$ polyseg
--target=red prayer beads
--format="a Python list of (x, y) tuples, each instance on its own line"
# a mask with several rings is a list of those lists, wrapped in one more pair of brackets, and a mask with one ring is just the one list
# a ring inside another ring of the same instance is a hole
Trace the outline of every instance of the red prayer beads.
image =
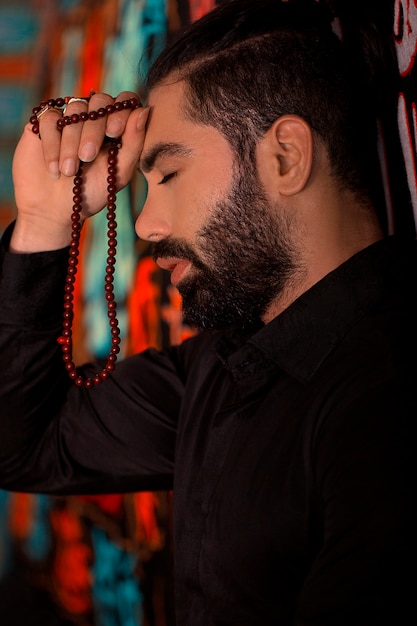
[[(77, 386), (89, 389), (107, 379), (115, 367), (117, 356), (120, 351), (120, 337), (113, 283), (116, 258), (117, 235), (116, 208), (118, 152), (121, 146), (121, 138), (110, 140), (108, 151), (107, 204), (108, 240), (107, 261), (105, 273), (105, 297), (107, 301), (108, 316), (111, 334), (111, 347), (104, 366), (102, 370), (91, 377), (84, 377), (78, 371), (72, 357), (72, 330), (74, 314), (74, 287), (79, 259), (79, 250), (81, 227), (82, 197), (83, 176), (81, 163), (78, 171), (74, 179), (72, 217), (72, 230), (64, 297), (63, 331), (57, 342), (61, 345), (65, 366), (70, 378), (74, 381)], [(136, 98), (122, 101), (112, 104), (94, 111), (84, 112), (70, 116), (64, 115), (57, 120), (57, 128), (61, 131), (65, 126), (89, 120), (95, 120), (122, 109), (133, 109), (141, 106)], [(58, 109), (65, 113), (65, 109), (71, 98), (67, 97), (42, 101), (38, 107), (33, 108), (30, 120), (33, 132), (39, 135), (39, 119), (42, 114), (51, 108)], [(87, 103), (90, 98), (83, 98)]]

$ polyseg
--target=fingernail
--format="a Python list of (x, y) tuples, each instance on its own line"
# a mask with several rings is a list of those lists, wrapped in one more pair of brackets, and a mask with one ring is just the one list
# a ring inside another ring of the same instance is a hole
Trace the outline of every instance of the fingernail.
[(138, 131), (143, 130), (146, 124), (148, 117), (150, 109), (150, 107), (147, 107), (142, 110), (138, 116), (137, 123), (137, 129)]
[(93, 160), (97, 156), (97, 152), (96, 147), (92, 142), (88, 142), (81, 147), (79, 154), (81, 160), (85, 162), (89, 162)]
[(51, 177), (55, 179), (58, 179), (60, 175), (59, 166), (59, 165), (58, 161), (53, 161), (48, 164), (48, 170)]
[(107, 124), (106, 133), (108, 136), (113, 137), (117, 137), (121, 134), (122, 128), (122, 124), (120, 120), (116, 119), (110, 119)]
[(62, 164), (61, 171), (65, 176), (71, 176), (75, 175), (76, 171), (76, 163), (74, 159), (72, 158), (68, 158), (64, 160)]

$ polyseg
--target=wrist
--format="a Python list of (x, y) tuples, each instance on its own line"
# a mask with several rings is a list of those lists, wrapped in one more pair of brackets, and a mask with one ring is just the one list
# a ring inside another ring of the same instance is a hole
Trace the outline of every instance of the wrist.
[(67, 247), (71, 241), (71, 221), (67, 224), (57, 224), (50, 220), (50, 215), (44, 218), (38, 217), (33, 220), (18, 215), (10, 240), (9, 248), (9, 252), (16, 253), (32, 253), (57, 250)]

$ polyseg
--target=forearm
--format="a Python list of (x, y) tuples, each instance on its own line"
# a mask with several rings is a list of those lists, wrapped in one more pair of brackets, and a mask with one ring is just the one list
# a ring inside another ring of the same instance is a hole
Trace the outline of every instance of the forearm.
[[(0, 385), (0, 487), (13, 490), (58, 493), (114, 492), (171, 488), (177, 419), (182, 393), (182, 383), (176, 372), (176, 367), (169, 354), (152, 352), (122, 361), (107, 381), (91, 390), (79, 388), (69, 379), (57, 341), (62, 329), (62, 311), (67, 259), (67, 250), (27, 255), (8, 254), (2, 247), (0, 263), (0, 367), (2, 374)], [(82, 372), (89, 376), (96, 370), (94, 365), (86, 365)]]
[[(55, 387), (63, 388), (67, 385), (57, 338), (61, 332), (64, 285), (68, 253), (65, 249), (52, 253), (24, 254), (13, 254), (7, 251), (12, 232), (10, 227), (3, 238), (0, 254), (0, 369), (2, 373), (0, 388), (0, 402), (2, 418), (0, 422), (0, 455), (5, 451), (11, 452), (15, 446), (23, 446), (44, 424), (47, 414), (46, 407)], [(37, 412), (43, 415), (43, 419), (33, 419)]]

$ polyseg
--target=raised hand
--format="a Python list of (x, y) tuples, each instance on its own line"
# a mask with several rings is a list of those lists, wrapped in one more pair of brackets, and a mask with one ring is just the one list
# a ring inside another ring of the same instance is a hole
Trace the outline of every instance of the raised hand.
[[(13, 175), (17, 213), (16, 224), (11, 242), (11, 251), (30, 252), (54, 249), (67, 245), (71, 237), (71, 217), (73, 202), (73, 178), (83, 161), (83, 207), (82, 220), (98, 212), (105, 206), (108, 194), (107, 189), (108, 148), (106, 138), (121, 138), (121, 147), (118, 153), (117, 188), (121, 189), (129, 182), (135, 169), (142, 149), (148, 112), (139, 105), (135, 108), (120, 108), (93, 119), (81, 120), (64, 126), (61, 132), (57, 127), (57, 121), (62, 118), (61, 109), (46, 106), (33, 125), (27, 124), (15, 152), (13, 163)], [(72, 98), (66, 108), (65, 116), (81, 115), (108, 108), (113, 109), (115, 104), (138, 97), (132, 92), (123, 92), (115, 98), (103, 93), (92, 94), (88, 102), (81, 98)], [(39, 135), (33, 131), (39, 126)]]

